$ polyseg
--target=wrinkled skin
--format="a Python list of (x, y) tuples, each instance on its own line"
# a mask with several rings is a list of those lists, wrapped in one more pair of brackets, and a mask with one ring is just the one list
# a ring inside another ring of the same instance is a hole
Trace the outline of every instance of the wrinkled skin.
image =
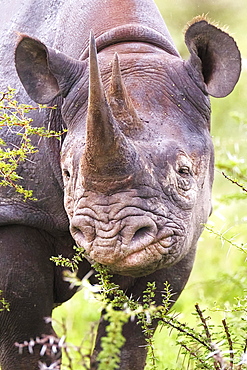
[[(102, 178), (96, 179), (96, 191), (91, 191), (93, 184), (86, 185), (78, 158), (82, 158), (85, 147), (81, 145), (85, 140), (85, 118), (81, 117), (81, 107), (74, 111), (70, 123), (72, 130), (67, 134), (61, 154), (61, 161), (65, 179), (65, 207), (70, 220), (71, 234), (78, 245), (85, 247), (89, 260), (99, 262), (108, 266), (116, 273), (139, 277), (176, 263), (187, 254), (191, 246), (195, 244), (210, 213), (210, 192), (213, 174), (213, 152), (207, 124), (204, 115), (209, 118), (209, 107), (207, 99), (191, 80), (184, 67), (183, 61), (174, 58), (151, 47), (142, 46), (150, 54), (135, 64), (135, 54), (129, 53), (129, 45), (121, 45), (102, 52), (99, 56), (102, 68), (109, 65), (116, 51), (123, 55), (120, 63), (124, 65), (123, 79), (125, 75), (124, 70), (132, 69), (131, 78), (126, 76), (126, 87), (137, 108), (138, 115), (141, 119), (140, 127), (134, 133), (126, 131), (126, 135), (135, 149), (136, 158), (133, 158), (133, 168), (130, 169), (127, 180), (120, 182), (121, 188), (113, 182), (114, 174), (105, 179), (102, 174), (104, 183), (102, 192), (98, 192), (98, 181), (102, 184)], [(80, 87), (80, 81), (73, 88), (67, 97), (63, 110), (69, 113), (74, 102), (75, 91)], [(189, 101), (188, 93), (182, 86), (187, 83), (196, 93), (193, 102)], [(102, 73), (105, 77), (105, 85), (107, 89), (111, 71), (102, 69)], [(180, 112), (174, 114), (178, 104), (172, 97), (181, 94)], [(170, 78), (175, 86), (165, 90), (164, 82)], [(149, 73), (150, 64), (157, 66), (155, 80), (152, 69)], [(147, 85), (142, 95), (142, 89), (136, 91), (135, 86)], [(150, 108), (155, 103), (155, 114), (150, 115)], [(190, 111), (192, 119), (187, 117), (186, 110)], [(168, 117), (164, 124), (164, 109)], [(145, 107), (144, 104), (145, 96), (149, 98)], [(203, 100), (205, 105), (200, 110), (200, 104)], [(183, 75), (183, 82), (178, 76)], [(177, 114), (181, 115), (178, 123)], [(69, 180), (67, 171), (71, 174)], [(193, 137), (189, 131), (193, 131)], [(176, 137), (180, 138), (178, 143)], [(66, 112), (64, 118), (66, 122)]]
[[(78, 275), (81, 279), (91, 268), (91, 263), (98, 262), (109, 267), (115, 281), (130, 296), (140, 298), (148, 281), (155, 281), (157, 288), (156, 303), (160, 304), (164, 283), (168, 281), (176, 300), (185, 286), (193, 264), (197, 241), (211, 211), (211, 190), (213, 179), (213, 150), (210, 134), (210, 109), (209, 96), (222, 97), (230, 93), (238, 80), (240, 69), (240, 56), (234, 40), (225, 33), (201, 19), (197, 19), (187, 30), (185, 40), (191, 55), (189, 61), (182, 60), (172, 42), (166, 27), (153, 2), (148, 0), (122, 0), (120, 11), (116, 0), (87, 2), (59, 1), (55, 6), (50, 0), (44, 8), (38, 0), (34, 10), (27, 0), (16, 17), (7, 21), (6, 30), (16, 29), (16, 24), (20, 25), (19, 31), (42, 39), (49, 47), (36, 39), (26, 36), (21, 36), (14, 55), (17, 73), (30, 99), (40, 103), (57, 104), (57, 109), (48, 113), (33, 113), (35, 126), (45, 125), (57, 130), (67, 127), (68, 131), (61, 147), (55, 139), (36, 141), (40, 151), (19, 169), (24, 178), (24, 186), (32, 188), (38, 201), (25, 203), (10, 189), (2, 189), (0, 208), (1, 237), (0, 242), (1, 264), (0, 288), (11, 307), (10, 312), (0, 312), (0, 363), (3, 370), (37, 370), (39, 360), (48, 365), (59, 360), (60, 354), (54, 359), (49, 352), (40, 358), (40, 347), (36, 345), (33, 355), (26, 349), (20, 355), (14, 345), (38, 336), (54, 334), (52, 326), (43, 319), (51, 315), (53, 304), (64, 302), (74, 294), (62, 277), (63, 269), (55, 267), (49, 259), (53, 255), (72, 256), (74, 243), (86, 249), (86, 259), (79, 266)], [(145, 338), (139, 325), (131, 321), (124, 326), (125, 343), (122, 349), (119, 370), (140, 370), (144, 368), (146, 356)], [(13, 36), (9, 30), (0, 48), (5, 73), (1, 74), (0, 82), (7, 78), (9, 85), (17, 86), (21, 102), (28, 98), (24, 90), (18, 83), (13, 61), (6, 51), (6, 46), (14, 51)], [(97, 369), (97, 354), (100, 350), (100, 340), (107, 324), (102, 318), (100, 323), (90, 369)], [(0, 134), (10, 143), (16, 138), (6, 130)], [(90, 28), (94, 31), (98, 53), (97, 57), (94, 37), (88, 42)]]

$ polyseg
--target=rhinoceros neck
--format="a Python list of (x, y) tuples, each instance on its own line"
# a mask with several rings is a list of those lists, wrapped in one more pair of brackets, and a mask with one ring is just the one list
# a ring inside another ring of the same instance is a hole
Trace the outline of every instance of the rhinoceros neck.
[[(86, 50), (88, 46), (90, 29), (93, 31), (100, 49), (109, 44), (110, 40), (117, 42), (126, 41), (145, 41), (160, 46), (173, 54), (179, 55), (173, 43), (172, 39), (163, 19), (156, 5), (153, 0), (95, 0), (93, 1), (83, 0), (79, 8), (77, 7), (71, 8), (68, 12), (64, 8), (64, 17), (60, 18), (64, 29), (64, 33), (73, 33), (73, 42), (66, 46), (64, 44), (64, 38), (61, 32), (56, 41), (56, 47), (61, 50), (61, 46), (70, 55), (77, 58), (82, 54), (86, 55)], [(74, 50), (82, 50), (80, 55), (74, 55)], [(76, 31), (74, 25), (77, 24)], [(163, 46), (167, 44), (167, 49)], [(65, 8), (69, 5), (64, 4)], [(73, 0), (67, 3), (73, 2)]]
[[(173, 55), (179, 56), (178, 52), (174, 46), (164, 35), (157, 31), (149, 27), (138, 24), (127, 24), (113, 28), (96, 38), (96, 43), (98, 52), (107, 47), (117, 44), (125, 42), (132, 42), (130, 41), (148, 43), (152, 45), (160, 48)], [(86, 59), (89, 55), (89, 48), (86, 48), (83, 53), (80, 57), (80, 59)]]
[(152, 28), (161, 33), (172, 42), (171, 37), (156, 5), (153, 0), (108, 0), (104, 1), (100, 0), (96, 0), (92, 1), (86, 1), (87, 4), (84, 10), (86, 10), (86, 21), (89, 25), (92, 29), (93, 27), (96, 37), (112, 28), (127, 24), (135, 23)]

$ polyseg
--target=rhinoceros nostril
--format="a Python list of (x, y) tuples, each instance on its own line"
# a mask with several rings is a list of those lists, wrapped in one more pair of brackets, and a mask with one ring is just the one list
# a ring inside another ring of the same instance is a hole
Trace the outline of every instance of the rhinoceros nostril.
[(134, 242), (141, 241), (141, 240), (146, 238), (148, 235), (150, 238), (150, 233), (151, 235), (152, 231), (151, 227), (145, 226), (146, 227), (141, 227), (137, 230), (135, 232), (133, 236), (131, 241)]
[(76, 227), (71, 227), (71, 233), (74, 237), (78, 238), (78, 236), (81, 240), (85, 239), (85, 236), (83, 232), (80, 228)]
[(81, 226), (72, 226), (70, 229), (72, 237), (73, 237), (77, 244), (78, 244), (82, 247), (87, 243), (91, 243), (92, 241), (95, 237), (95, 231), (93, 227), (88, 225), (84, 226), (80, 225)]

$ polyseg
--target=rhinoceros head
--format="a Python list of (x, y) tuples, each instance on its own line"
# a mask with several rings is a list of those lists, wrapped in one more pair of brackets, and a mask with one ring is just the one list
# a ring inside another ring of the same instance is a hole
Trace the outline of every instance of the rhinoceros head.
[(186, 62), (179, 57), (156, 46), (140, 43), (136, 52), (136, 43), (130, 43), (128, 47), (118, 44), (102, 49), (97, 56), (94, 38), (90, 41), (89, 58), (79, 61), (70, 58), (29, 37), (23, 37), (16, 50), (16, 67), (21, 80), (31, 98), (40, 103), (47, 103), (60, 94), (64, 99), (61, 111), (68, 130), (61, 152), (61, 166), (64, 180), (65, 206), (69, 219), (71, 234), (78, 245), (85, 248), (87, 259), (109, 266), (112, 272), (124, 275), (141, 276), (149, 274), (156, 270), (173, 265), (182, 259), (195, 246), (211, 210), (211, 189), (213, 178), (213, 148), (210, 135), (210, 107), (208, 95), (221, 97), (230, 93), (239, 77), (240, 65), (239, 52), (232, 38), (202, 19), (189, 27), (186, 33), (186, 42), (191, 55), (190, 60)]

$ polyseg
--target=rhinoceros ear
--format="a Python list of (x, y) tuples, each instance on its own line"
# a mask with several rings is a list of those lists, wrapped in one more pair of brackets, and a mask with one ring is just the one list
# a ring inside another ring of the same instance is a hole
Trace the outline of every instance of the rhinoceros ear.
[(84, 63), (68, 57), (66, 55), (55, 50), (47, 47), (38, 40), (23, 35), (17, 46), (15, 53), (15, 59), (16, 69), (20, 79), (24, 87), (31, 99), (38, 103), (44, 104), (49, 102), (58, 95), (66, 96), (70, 88), (78, 76), (84, 68)]
[(237, 46), (233, 38), (218, 28), (211, 24), (210, 24), (204, 19), (194, 19), (194, 22), (188, 28), (185, 34), (185, 41), (191, 55), (189, 60), (186, 64), (189, 70), (192, 68), (198, 74), (194, 76), (199, 84), (203, 82), (206, 84), (206, 90), (209, 95), (216, 97), (225, 97), (232, 91), (239, 78), (241, 67), (241, 57)]

